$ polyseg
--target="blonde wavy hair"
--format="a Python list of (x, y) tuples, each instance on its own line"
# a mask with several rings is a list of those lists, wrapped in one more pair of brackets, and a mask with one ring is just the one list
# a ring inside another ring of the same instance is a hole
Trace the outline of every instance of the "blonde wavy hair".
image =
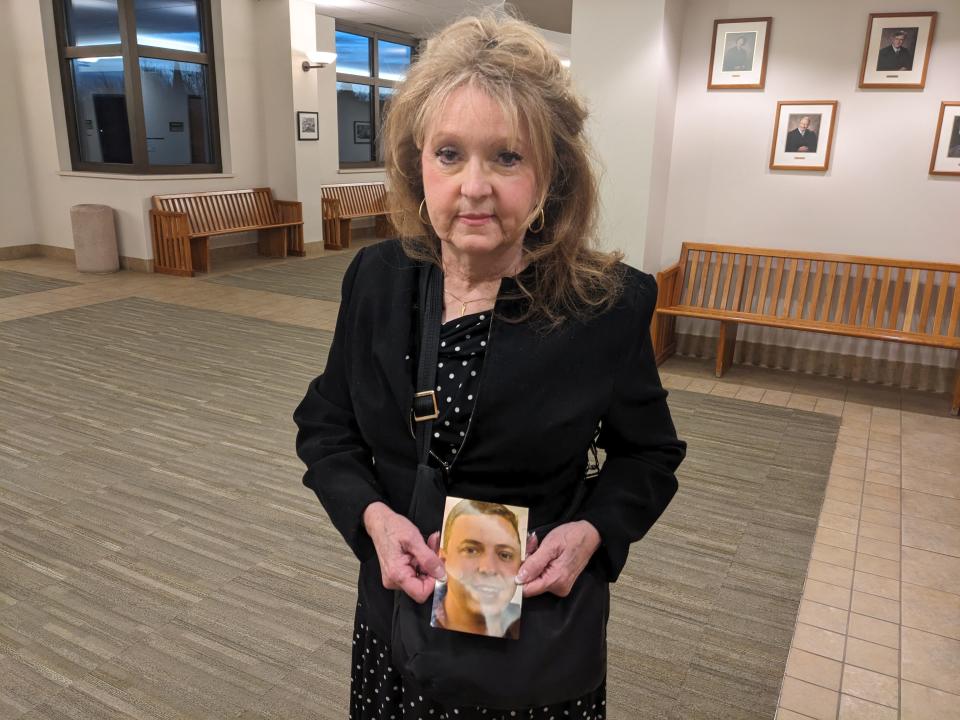
[(522, 126), (529, 135), (531, 158), (541, 196), (526, 224), (539, 223), (539, 209), (544, 210), (543, 231), (526, 233), (523, 243), (524, 260), (534, 273), (517, 280), (521, 293), (529, 300), (523, 313), (509, 319), (515, 321), (537, 318), (554, 328), (570, 317), (582, 319), (613, 306), (620, 294), (623, 280), (622, 254), (597, 250), (598, 188), (584, 131), (587, 109), (571, 87), (569, 73), (532, 25), (500, 13), (491, 12), (459, 20), (428, 40), (425, 49), (390, 102), (382, 134), (391, 215), (407, 256), (440, 265), (440, 241), (431, 227), (420, 219), (419, 209), (424, 197), (421, 156), (428, 126), (454, 91), (468, 85), (482, 91), (499, 103), (516, 131)]

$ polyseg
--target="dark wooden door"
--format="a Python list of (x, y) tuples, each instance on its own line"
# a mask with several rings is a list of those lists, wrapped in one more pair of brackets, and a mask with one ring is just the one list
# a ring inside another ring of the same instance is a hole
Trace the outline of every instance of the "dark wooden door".
[(103, 163), (132, 163), (132, 155), (125, 95), (116, 94), (93, 94), (93, 101)]

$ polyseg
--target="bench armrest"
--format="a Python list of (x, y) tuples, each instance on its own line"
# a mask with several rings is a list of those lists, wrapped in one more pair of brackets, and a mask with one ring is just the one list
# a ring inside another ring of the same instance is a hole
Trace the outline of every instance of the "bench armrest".
[(682, 287), (682, 279), (680, 263), (678, 262), (673, 265), (657, 273), (656, 278), (658, 289), (657, 308), (670, 306), (676, 304), (676, 300)]
[(322, 198), (322, 215), (324, 219), (339, 219), (341, 215), (341, 209), (340, 211), (341, 201), (337, 198)]
[(280, 222), (303, 222), (303, 217), (302, 202), (298, 201), (294, 201), (274, 200)]
[(191, 230), (187, 213), (149, 209), (149, 216), (154, 234), (158, 239), (165, 238), (184, 238), (189, 237)]

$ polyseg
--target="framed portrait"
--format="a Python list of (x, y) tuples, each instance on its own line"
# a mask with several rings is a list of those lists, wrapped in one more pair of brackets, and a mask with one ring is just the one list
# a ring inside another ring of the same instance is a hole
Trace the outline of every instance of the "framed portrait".
[(371, 123), (368, 121), (354, 121), (353, 126), (354, 144), (371, 144)]
[(861, 88), (924, 88), (927, 69), (937, 16), (937, 12), (915, 12), (911, 13), (874, 13), (869, 16), (859, 86)]
[(778, 101), (769, 168), (774, 170), (826, 171), (829, 167), (830, 155), (838, 105), (838, 101)]
[(707, 89), (759, 89), (764, 87), (769, 44), (772, 22), (772, 17), (727, 19), (715, 19)]
[(941, 106), (930, 166), (930, 174), (937, 175), (949, 175), (960, 176), (960, 101), (945, 102), (941, 102)]
[(431, 612), (431, 627), (498, 638), (519, 639), (522, 602), (522, 587), (515, 582), (516, 575), (525, 557), (528, 519), (528, 508), (456, 497), (446, 497), (438, 554), (446, 567), (447, 578), (443, 581), (436, 580)]
[(298, 140), (307, 140), (314, 141), (319, 140), (318, 112), (311, 112), (297, 111), (297, 122)]

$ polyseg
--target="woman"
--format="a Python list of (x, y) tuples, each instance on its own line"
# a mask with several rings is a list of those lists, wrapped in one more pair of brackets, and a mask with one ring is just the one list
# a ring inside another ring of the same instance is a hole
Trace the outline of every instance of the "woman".
[(440, 542), (439, 558), (443, 561), (447, 579), (434, 593), (431, 626), (462, 632), (515, 639), (519, 636), (520, 606), (512, 601), (517, 588), (516, 579), (522, 557), (518, 518), (515, 513), (502, 504), (463, 499), (456, 503), (446, 516)]
[[(407, 519), (418, 460), (410, 422), (417, 360), (417, 280), (425, 263), (442, 269), (444, 301), (436, 392), (440, 416), (433, 422), (432, 458), (449, 476), (453, 496), (526, 507), (533, 532), (517, 579), (526, 597), (570, 594), (582, 572), (613, 583), (625, 564), (630, 543), (641, 538), (665, 509), (676, 489), (675, 472), (686, 446), (677, 439), (656, 369), (648, 330), (657, 290), (651, 277), (619, 263), (619, 256), (593, 250), (598, 197), (584, 136), (585, 107), (572, 91), (568, 74), (531, 26), (516, 20), (487, 16), (462, 20), (433, 37), (391, 102), (384, 133), (386, 167), (400, 240), (361, 249), (345, 274), (340, 313), (324, 373), (312, 383), (296, 413), (298, 454), (308, 467), (303, 483), (315, 491), (332, 521), (361, 562), (354, 639), (351, 718), (428, 717), (529, 717), (531, 708), (492, 712), (486, 707), (441, 705), (422, 693), (391, 664), (389, 647), (394, 589), (423, 604), (445, 576), (435, 532), (427, 538)], [(604, 668), (584, 668), (601, 680), (593, 690), (535, 710), (535, 716), (605, 718)], [(556, 524), (582, 484), (588, 446), (600, 425), (597, 444), (607, 452), (602, 471), (571, 521)]]

